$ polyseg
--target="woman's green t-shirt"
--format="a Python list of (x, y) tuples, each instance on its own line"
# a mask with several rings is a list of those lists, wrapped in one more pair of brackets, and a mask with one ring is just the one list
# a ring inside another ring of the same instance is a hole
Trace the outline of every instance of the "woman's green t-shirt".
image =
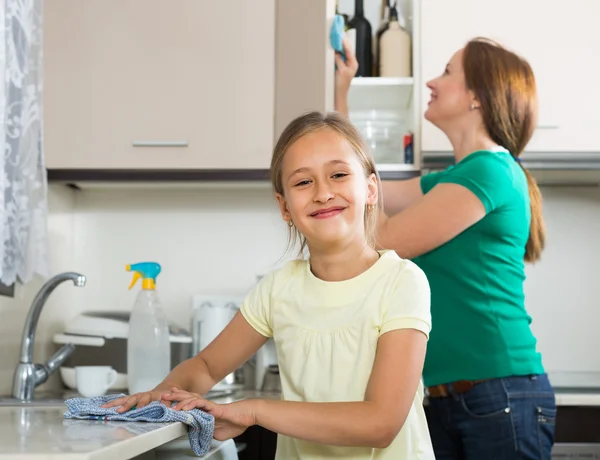
[(530, 328), (531, 318), (526, 311), (523, 284), (525, 279), (524, 266), (525, 245), (528, 239), (531, 215), (527, 181), (524, 171), (507, 151), (477, 151), (443, 171), (429, 174), (421, 177), (421, 187), (424, 195), (440, 183), (454, 183), (465, 187), (477, 196), (485, 206), (486, 214), (484, 218), (448, 242), (432, 251), (413, 260), (427, 275), (431, 289), (432, 326), (423, 374), (425, 385), (429, 386), (461, 380), (471, 380), (543, 373), (541, 354), (536, 349), (536, 340)]

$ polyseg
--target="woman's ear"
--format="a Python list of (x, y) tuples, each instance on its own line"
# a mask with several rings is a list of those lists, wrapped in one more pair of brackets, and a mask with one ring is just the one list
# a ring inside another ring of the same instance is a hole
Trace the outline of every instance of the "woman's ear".
[(479, 109), (480, 105), (480, 102), (477, 97), (475, 93), (471, 90), (469, 90), (470, 104), (470, 110), (474, 110)]

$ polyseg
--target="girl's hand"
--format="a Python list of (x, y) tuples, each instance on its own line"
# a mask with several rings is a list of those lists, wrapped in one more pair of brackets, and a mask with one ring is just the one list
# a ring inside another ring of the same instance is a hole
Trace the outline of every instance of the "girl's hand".
[(206, 400), (200, 395), (173, 388), (170, 393), (163, 393), (162, 399), (168, 401), (178, 401), (171, 409), (178, 410), (190, 410), (196, 408), (201, 410), (214, 416), (215, 420), (214, 439), (222, 441), (238, 436), (244, 432), (247, 428), (256, 424), (256, 419), (254, 407), (255, 405), (252, 400), (247, 400), (226, 404), (219, 404)]
[(118, 406), (122, 406), (117, 409), (118, 413), (126, 412), (135, 406), (138, 408), (144, 407), (153, 401), (160, 401), (164, 403), (161, 399), (161, 395), (165, 392), (158, 390), (151, 391), (137, 393), (129, 396), (125, 396), (111, 401), (101, 406), (104, 408), (109, 408)]

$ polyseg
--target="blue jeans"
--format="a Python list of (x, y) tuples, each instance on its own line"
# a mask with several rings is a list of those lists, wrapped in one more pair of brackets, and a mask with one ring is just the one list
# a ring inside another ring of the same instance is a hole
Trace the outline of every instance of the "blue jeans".
[(543, 460), (550, 459), (554, 438), (556, 411), (554, 392), (546, 374), (538, 375), (511, 377), (493, 379), (477, 384), (467, 392), (446, 397), (429, 398), (429, 405), (425, 408), (432, 442), (437, 460), (505, 460), (528, 459)]

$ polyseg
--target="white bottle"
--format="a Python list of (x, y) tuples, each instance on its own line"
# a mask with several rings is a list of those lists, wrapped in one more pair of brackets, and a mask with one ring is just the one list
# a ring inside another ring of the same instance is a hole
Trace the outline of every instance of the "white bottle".
[(411, 61), (412, 57), (411, 48), (411, 39), (409, 34), (404, 27), (406, 21), (398, 10), (399, 6), (397, 2), (390, 8), (390, 17), (389, 24), (386, 30), (381, 34), (379, 48), (380, 53), (379, 58), (379, 76), (384, 77), (410, 77), (412, 73), (411, 68)]
[(127, 270), (135, 272), (130, 288), (136, 283), (137, 279), (142, 278), (142, 289), (138, 294), (130, 316), (127, 350), (127, 363), (128, 385), (130, 394), (152, 390), (162, 381), (171, 370), (170, 355), (170, 342), (168, 322), (155, 287), (155, 280), (161, 269), (159, 264), (152, 262), (145, 262), (127, 266)]

